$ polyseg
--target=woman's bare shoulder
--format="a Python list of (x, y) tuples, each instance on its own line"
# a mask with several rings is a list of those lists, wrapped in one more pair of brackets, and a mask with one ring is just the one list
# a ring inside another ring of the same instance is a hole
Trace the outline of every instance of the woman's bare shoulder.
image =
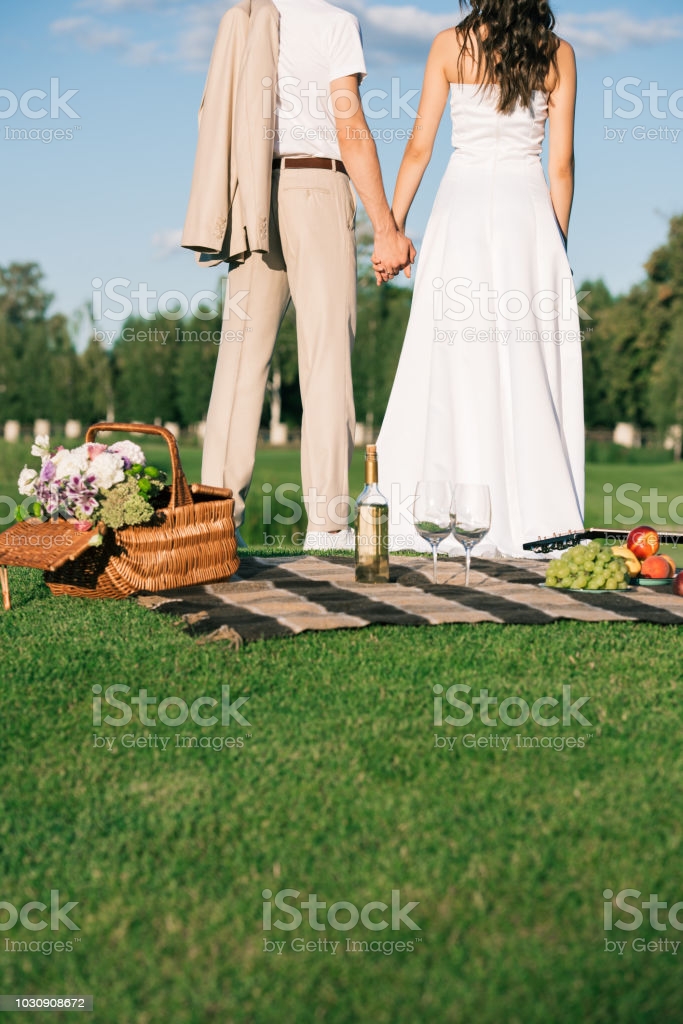
[(547, 85), (548, 92), (551, 93), (555, 91), (562, 80), (567, 79), (575, 78), (576, 74), (576, 61), (574, 49), (568, 41), (560, 37), (556, 37), (558, 43), (555, 55), (555, 61), (549, 70)]
[(556, 37), (558, 41), (557, 56), (558, 63), (563, 62), (566, 64), (575, 64), (576, 60), (575, 56), (575, 52), (571, 44), (566, 40), (558, 36)]
[(465, 46), (465, 37), (459, 26), (455, 25), (451, 28), (439, 32), (435, 37), (432, 44), (430, 59), (439, 63), (450, 81), (458, 81), (463, 74), (466, 81), (473, 72), (472, 50), (476, 43), (471, 37), (466, 48)]
[(461, 36), (458, 31), (458, 26), (454, 26), (438, 33), (434, 38), (432, 44), (432, 50), (446, 54), (456, 52), (458, 52), (462, 44)]

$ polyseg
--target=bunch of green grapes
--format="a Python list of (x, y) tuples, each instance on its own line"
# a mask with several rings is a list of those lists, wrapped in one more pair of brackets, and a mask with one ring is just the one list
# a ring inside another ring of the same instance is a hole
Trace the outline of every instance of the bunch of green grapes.
[(546, 585), (553, 588), (586, 590), (593, 591), (602, 590), (612, 591), (628, 589), (630, 574), (625, 562), (621, 557), (613, 555), (608, 548), (604, 547), (596, 540), (584, 545), (579, 545), (564, 552), (560, 558), (552, 561), (547, 570)]

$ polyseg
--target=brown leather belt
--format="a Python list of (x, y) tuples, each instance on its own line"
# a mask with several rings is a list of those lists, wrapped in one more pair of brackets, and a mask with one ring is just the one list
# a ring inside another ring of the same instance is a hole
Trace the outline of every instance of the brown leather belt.
[(273, 170), (296, 169), (325, 169), (340, 172), (349, 175), (343, 163), (339, 160), (329, 158), (311, 157), (283, 157), (273, 159)]

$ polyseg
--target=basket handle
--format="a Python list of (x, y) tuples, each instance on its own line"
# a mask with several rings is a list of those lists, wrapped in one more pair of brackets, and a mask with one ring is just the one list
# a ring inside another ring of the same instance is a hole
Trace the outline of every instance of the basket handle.
[(85, 439), (86, 443), (92, 443), (99, 432), (110, 431), (138, 434), (148, 434), (162, 437), (166, 442), (170, 451), (172, 470), (171, 495), (168, 508), (174, 508), (192, 504), (193, 500), (191, 492), (181, 464), (177, 443), (173, 434), (165, 428), (154, 425), (138, 423), (118, 423), (100, 422), (90, 426), (87, 431)]

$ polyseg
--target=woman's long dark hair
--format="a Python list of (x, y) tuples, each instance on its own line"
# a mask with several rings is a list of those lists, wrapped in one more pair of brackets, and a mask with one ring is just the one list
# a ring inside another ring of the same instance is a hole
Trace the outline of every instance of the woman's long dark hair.
[(456, 29), (464, 41), (458, 64), (468, 54), (478, 67), (479, 78), (483, 85), (498, 85), (500, 89), (499, 110), (504, 113), (511, 113), (519, 103), (529, 107), (534, 90), (543, 90), (551, 67), (556, 67), (559, 39), (554, 33), (555, 17), (547, 0), (460, 0), (461, 8), (468, 7), (472, 9)]

